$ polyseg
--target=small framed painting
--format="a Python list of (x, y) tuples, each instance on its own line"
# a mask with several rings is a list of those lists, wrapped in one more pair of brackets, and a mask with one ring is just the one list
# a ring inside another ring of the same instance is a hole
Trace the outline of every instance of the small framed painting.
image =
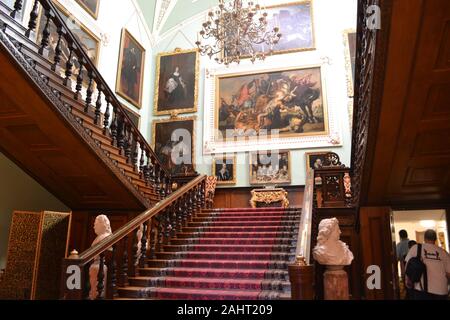
[(250, 153), (250, 184), (254, 185), (265, 184), (271, 184), (275, 185), (284, 184), (290, 184), (291, 180), (290, 169), (290, 152), (286, 151), (272, 150), (273, 151), (255, 152)]
[(133, 36), (126, 29), (122, 29), (122, 34), (119, 54), (118, 71), (116, 86), (116, 91), (119, 95), (138, 108), (141, 108), (142, 100), (142, 89), (144, 72), (145, 50)]
[(195, 172), (195, 151), (194, 147), (195, 137), (195, 117), (188, 117), (184, 118), (174, 118), (163, 120), (153, 120), (153, 147), (156, 154), (159, 158), (161, 162), (165, 164), (168, 171), (174, 176), (185, 176)]
[(232, 185), (236, 184), (236, 156), (225, 155), (220, 157), (214, 157), (212, 167), (212, 174), (217, 177), (217, 185)]
[(132, 110), (126, 106), (122, 104), (122, 106), (125, 112), (132, 122), (135, 125), (137, 129), (140, 129), (140, 121), (141, 119), (139, 113), (136, 112)]
[(100, 4), (100, 0), (76, 0), (77, 3), (85, 10), (95, 19), (99, 18), (98, 17), (99, 8)]
[(321, 169), (325, 160), (325, 155), (332, 151), (325, 151), (323, 152), (317, 152), (307, 153), (305, 154), (306, 158), (306, 167), (307, 171), (312, 170)]
[(154, 114), (161, 115), (197, 112), (198, 90), (199, 66), (199, 54), (197, 49), (191, 50), (185, 50), (177, 49), (173, 52), (158, 54), (157, 61), (154, 106)]

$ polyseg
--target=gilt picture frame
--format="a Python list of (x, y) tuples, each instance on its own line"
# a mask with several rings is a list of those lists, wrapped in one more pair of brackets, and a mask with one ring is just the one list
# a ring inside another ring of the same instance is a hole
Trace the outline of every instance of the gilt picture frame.
[(157, 54), (156, 67), (155, 94), (154, 99), (154, 115), (163, 115), (189, 113), (193, 113), (197, 112), (198, 98), (199, 66), (199, 49), (185, 50), (178, 48), (171, 52), (165, 52)]
[(287, 185), (291, 184), (291, 154), (289, 150), (274, 150), (270, 151), (265, 151), (249, 152), (249, 169), (250, 185)]
[[(183, 176), (191, 174), (195, 171), (195, 128), (196, 116), (190, 117), (181, 117), (166, 119), (153, 120), (152, 125), (152, 143), (153, 149), (161, 162), (166, 164), (167, 170), (174, 176)], [(173, 162), (172, 151), (178, 152), (175, 156), (176, 158), (179, 154), (181, 163)], [(187, 161), (185, 161), (180, 157), (185, 157)], [(190, 139), (185, 143), (185, 138)]]
[(122, 105), (122, 106), (125, 112), (137, 129), (140, 129), (141, 119), (141, 115), (130, 108), (123, 104)]
[[(65, 8), (59, 2), (53, 2), (62, 16), (67, 19), (66, 23), (70, 28), (72, 32), (83, 47), (84, 50), (95, 66), (99, 66), (99, 62), (101, 43), (101, 39), (77, 19)], [(49, 39), (49, 45), (47, 48), (49, 51), (48, 58), (52, 61), (54, 56), (58, 38), (56, 26), (50, 22), (49, 27), (50, 34)], [(41, 7), (37, 19), (36, 32), (37, 38), (36, 40), (38, 44), (42, 39), (43, 29), (45, 26), (45, 18)], [(62, 40), (61, 45), (61, 57), (60, 66), (64, 68), (70, 52), (66, 42)], [(80, 66), (78, 61), (75, 58), (73, 62), (74, 65), (73, 74), (75, 78), (77, 74)], [(87, 72), (85, 71), (83, 78), (87, 81)]]
[(116, 92), (123, 98), (134, 105), (136, 107), (140, 109), (142, 105), (142, 98), (145, 64), (145, 56), (146, 52), (144, 48), (125, 27), (122, 30), (119, 54), (117, 78), (116, 81)]
[(212, 164), (212, 175), (217, 176), (217, 185), (235, 185), (237, 180), (236, 169), (237, 162), (236, 161), (236, 155), (224, 155), (220, 156), (214, 156)]
[(345, 53), (345, 65), (346, 69), (347, 87), (348, 97), (352, 98), (354, 95), (355, 71), (356, 65), (355, 67), (356, 59), (356, 29), (346, 29), (343, 34)]
[(77, 3), (87, 12), (96, 20), (98, 17), (100, 4), (100, 0), (76, 0)]
[(305, 165), (306, 171), (307, 172), (314, 169), (320, 169), (321, 165), (324, 163), (325, 159), (325, 155), (332, 151), (321, 151), (319, 152), (311, 152), (305, 153), (305, 157), (306, 161)]
[[(267, 13), (267, 21), (268, 23), (267, 30), (273, 30), (274, 27), (278, 27), (282, 35), (278, 44), (274, 48), (272, 55), (284, 54), (291, 53), (316, 50), (316, 40), (314, 22), (313, 0), (306, 0), (289, 3), (280, 4), (263, 7), (262, 11)], [(256, 50), (260, 52), (268, 53), (269, 49), (262, 44)], [(250, 58), (250, 54), (242, 53), (242, 59)], [(226, 56), (226, 47), (222, 54)]]

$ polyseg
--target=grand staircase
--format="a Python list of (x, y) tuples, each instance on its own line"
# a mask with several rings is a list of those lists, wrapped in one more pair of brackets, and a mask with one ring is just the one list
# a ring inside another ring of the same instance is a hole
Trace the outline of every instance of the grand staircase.
[(189, 223), (159, 251), (155, 253), (156, 259), (148, 260), (146, 268), (139, 268), (135, 277), (128, 277), (129, 285), (117, 288), (120, 298), (165, 299), (195, 299), (234, 300), (243, 299), (247, 300), (264, 299), (290, 299), (291, 295), (287, 266), (294, 261), (301, 209), (297, 208), (284, 209), (280, 208), (236, 209), (223, 209), (203, 210), (195, 215)]
[[(12, 9), (0, 0), (0, 67), (2, 71), (0, 79), (0, 150), (26, 172), (73, 210), (127, 210), (142, 212), (171, 193), (171, 177), (159, 160), (146, 140), (128, 117), (124, 108), (83, 50), (81, 45), (65, 24), (50, 0), (34, 1), (29, 24), (25, 26), (15, 18), (22, 9), (23, 1), (16, 1)], [(38, 32), (36, 25), (39, 12), (48, 15), (48, 27)], [(57, 46), (49, 42), (50, 31), (56, 29), (58, 33), (50, 35), (59, 39)], [(61, 52), (63, 47), (69, 48), (69, 59), (64, 58)]]

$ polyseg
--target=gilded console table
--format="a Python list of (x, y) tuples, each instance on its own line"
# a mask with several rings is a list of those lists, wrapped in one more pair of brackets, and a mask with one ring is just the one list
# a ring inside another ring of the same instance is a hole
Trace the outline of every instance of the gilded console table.
[(258, 203), (263, 203), (266, 205), (273, 203), (280, 202), (283, 208), (287, 208), (289, 206), (288, 193), (287, 191), (281, 188), (275, 188), (271, 189), (267, 188), (265, 189), (255, 189), (251, 191), (252, 197), (250, 203), (252, 208), (256, 208)]

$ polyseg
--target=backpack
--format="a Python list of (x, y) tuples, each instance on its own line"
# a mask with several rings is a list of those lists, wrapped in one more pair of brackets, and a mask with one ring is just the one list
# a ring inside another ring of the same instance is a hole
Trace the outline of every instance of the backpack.
[(410, 258), (406, 266), (405, 274), (407, 275), (410, 280), (414, 283), (419, 283), (423, 275), (424, 277), (424, 290), (427, 291), (427, 272), (425, 263), (422, 261), (421, 257), (422, 249), (422, 245), (418, 243), (417, 248), (417, 253), (416, 257), (414, 257)]

